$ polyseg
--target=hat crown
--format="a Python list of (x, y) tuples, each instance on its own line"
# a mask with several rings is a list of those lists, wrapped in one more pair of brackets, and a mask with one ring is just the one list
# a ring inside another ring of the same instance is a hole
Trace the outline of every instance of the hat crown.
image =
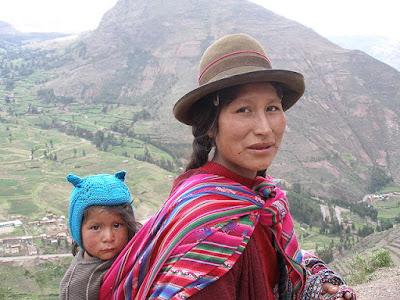
[(245, 34), (240, 33), (227, 36), (221, 38), (207, 48), (201, 59), (199, 66), (199, 76), (198, 81), (200, 86), (215, 81), (225, 78), (243, 74), (253, 71), (259, 71), (273, 68), (263, 49), (260, 43), (253, 38)]
[(201, 59), (199, 66), (199, 74), (211, 63), (227, 55), (232, 53), (243, 52), (257, 52), (265, 55), (265, 51), (260, 43), (256, 40), (247, 34), (240, 33), (238, 34), (234, 34), (222, 37), (216, 41), (206, 49)]

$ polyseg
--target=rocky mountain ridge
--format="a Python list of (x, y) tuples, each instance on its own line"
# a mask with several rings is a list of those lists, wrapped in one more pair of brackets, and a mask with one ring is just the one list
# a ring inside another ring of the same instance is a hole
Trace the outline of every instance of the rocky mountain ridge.
[(380, 36), (332, 36), (328, 39), (335, 43), (347, 49), (357, 49), (365, 52), (375, 58), (391, 66), (400, 71), (400, 41), (398, 40)]
[(188, 128), (174, 120), (171, 111), (176, 100), (196, 85), (197, 67), (202, 51), (216, 39), (224, 35), (239, 32), (249, 33), (262, 43), (274, 67), (295, 70), (304, 74), (306, 82), (306, 92), (301, 101), (292, 109), (288, 111), (288, 126), (284, 143), (275, 163), (269, 171), (274, 176), (283, 178), (290, 183), (297, 183), (317, 196), (332, 198), (344, 198), (350, 201), (359, 201), (367, 192), (368, 184), (374, 179), (371, 170), (378, 169), (399, 184), (400, 180), (400, 150), (398, 146), (400, 139), (400, 86), (400, 72), (360, 51), (347, 50), (323, 38), (310, 29), (298, 23), (284, 18), (247, 0), (228, 0), (223, 4), (209, 0), (178, 0), (173, 3), (162, 0), (121, 0), (106, 13), (97, 29), (66, 50), (65, 57), (69, 62), (56, 71), (61, 75), (43, 87), (53, 88), (56, 94), (73, 97), (78, 101), (114, 103), (119, 102), (142, 106), (154, 117), (153, 133), (190, 143), (191, 139)]

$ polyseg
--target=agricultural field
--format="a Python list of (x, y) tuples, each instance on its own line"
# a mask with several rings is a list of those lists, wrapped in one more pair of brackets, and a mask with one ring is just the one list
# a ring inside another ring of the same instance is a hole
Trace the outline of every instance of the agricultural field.
[[(7, 97), (7, 101), (0, 101), (0, 189), (0, 220), (4, 220), (10, 215), (24, 215), (34, 219), (37, 215), (49, 210), (59, 214), (67, 215), (71, 186), (65, 179), (66, 174), (73, 173), (81, 177), (97, 173), (114, 173), (120, 170), (128, 171), (126, 182), (132, 193), (138, 218), (145, 218), (152, 214), (167, 197), (174, 178), (179, 169), (170, 153), (160, 149), (148, 140), (135, 138), (135, 134), (127, 131), (135, 128), (131, 119), (139, 110), (133, 106), (107, 105), (80, 105), (76, 103), (64, 106), (59, 103), (49, 103), (37, 97), (32, 89), (37, 80), (41, 80), (45, 75), (30, 76), (27, 81), (17, 81), (12, 92), (5, 91), (5, 87), (0, 85), (0, 96)], [(139, 126), (142, 135), (146, 133), (143, 126)], [(80, 137), (79, 130), (88, 135)], [(116, 128), (110, 129), (114, 124), (119, 124)]]

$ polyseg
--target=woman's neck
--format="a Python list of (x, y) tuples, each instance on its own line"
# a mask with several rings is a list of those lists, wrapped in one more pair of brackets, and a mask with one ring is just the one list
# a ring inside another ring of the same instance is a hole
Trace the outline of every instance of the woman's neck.
[(212, 161), (207, 163), (203, 166), (199, 168), (207, 173), (212, 174), (223, 176), (230, 179), (235, 181), (249, 188), (251, 188), (254, 184), (255, 178), (247, 178), (237, 174), (231, 171), (218, 163)]

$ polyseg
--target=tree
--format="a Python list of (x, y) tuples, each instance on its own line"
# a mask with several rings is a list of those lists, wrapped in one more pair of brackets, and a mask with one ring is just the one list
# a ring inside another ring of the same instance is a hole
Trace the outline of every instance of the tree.
[(358, 230), (358, 235), (361, 237), (365, 237), (373, 233), (374, 233), (374, 228), (370, 226), (366, 225), (363, 226), (363, 227)]
[(400, 214), (396, 216), (395, 219), (396, 223), (400, 223)]
[(95, 132), (94, 139), (94, 143), (97, 148), (100, 148), (104, 141), (104, 132), (100, 130), (98, 130)]
[(302, 188), (301, 190), (301, 186), (300, 184), (296, 182), (297, 183), (293, 183), (292, 188), (293, 192), (298, 193), (296, 194), (301, 194)]
[(380, 225), (377, 225), (376, 230), (378, 232), (384, 231), (389, 229), (392, 228), (393, 228), (393, 223), (389, 222), (391, 221), (386, 220), (382, 220), (380, 223)]
[(15, 80), (11, 79), (7, 79), (9, 80), (5, 80), (5, 89), (9, 91), (13, 90), (15, 85)]
[(331, 245), (329, 247), (325, 247), (321, 250), (316, 251), (317, 256), (326, 263), (331, 263), (329, 262), (333, 261), (333, 251), (332, 242)]
[(394, 180), (386, 174), (382, 169), (376, 167), (372, 167), (370, 170), (370, 181), (368, 186), (367, 189), (370, 193), (373, 193), (380, 190), (384, 187), (390, 182)]
[(33, 156), (35, 151), (37, 150), (33, 148), (31, 148), (31, 160), (33, 160)]
[(39, 89), (37, 92), (37, 97), (44, 100), (48, 103), (52, 102), (57, 99), (53, 89)]

